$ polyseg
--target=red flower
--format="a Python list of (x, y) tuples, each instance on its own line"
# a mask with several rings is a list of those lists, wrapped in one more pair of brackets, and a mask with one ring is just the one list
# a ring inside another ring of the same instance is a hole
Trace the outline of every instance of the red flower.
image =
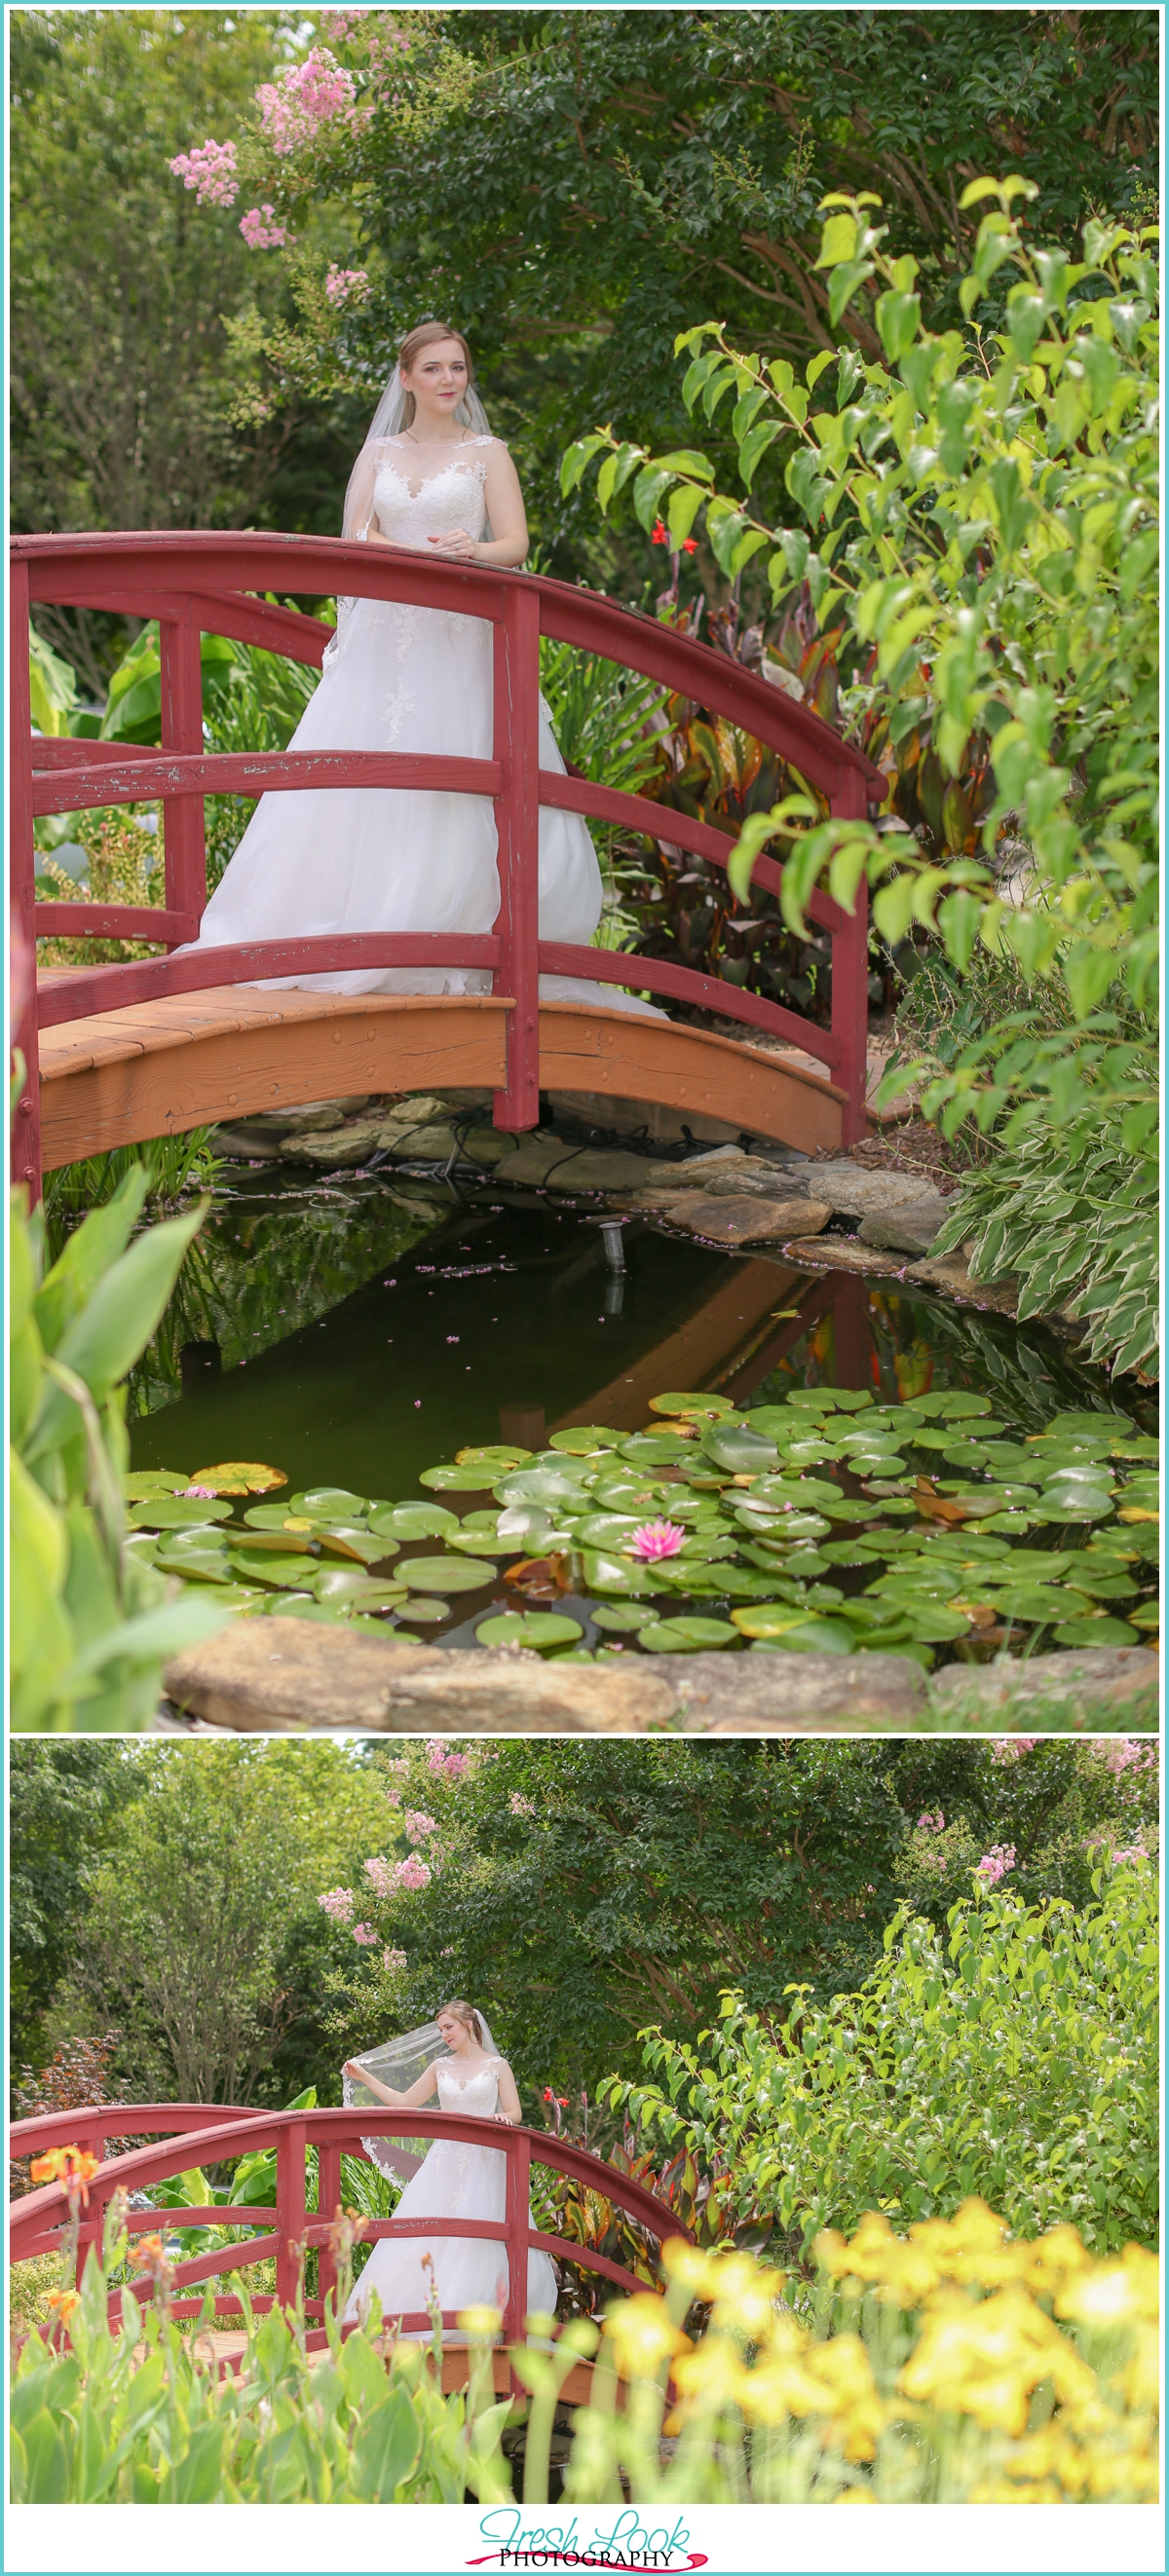
[(688, 554), (696, 552), (697, 542), (694, 538), (683, 539), (682, 550)]
[(652, 531), (651, 542), (655, 544), (668, 544), (668, 535), (664, 523), (659, 519), (655, 524)]

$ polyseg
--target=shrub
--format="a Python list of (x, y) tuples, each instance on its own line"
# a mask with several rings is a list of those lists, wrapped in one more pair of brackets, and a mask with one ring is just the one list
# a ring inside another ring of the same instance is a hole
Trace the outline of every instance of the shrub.
[(643, 2034), (645, 2060), (658, 2082), (612, 2083), (607, 2090), (649, 2137), (689, 2151), (709, 2174), (732, 2181), (731, 2207), (760, 2204), (776, 2230), (808, 2248), (824, 2225), (851, 2227), (876, 2206), (897, 2222), (950, 2217), (973, 2192), (993, 2201), (1020, 2234), (1071, 2219), (1094, 2252), (1116, 2250), (1130, 2235), (1152, 2244), (1157, 2228), (1157, 1948), (1155, 1875), (1146, 1863), (1110, 1860), (1094, 1877), (1098, 1902), (1079, 1915), (1063, 1898), (1026, 1907), (987, 1871), (972, 1896), (950, 1908), (943, 1931), (902, 1908), (886, 1931), (882, 1958), (858, 1991), (812, 2009), (802, 1986), (780, 2024), (744, 2010), (739, 1994), (724, 1995), (720, 2028), (679, 2043), (656, 2029)]

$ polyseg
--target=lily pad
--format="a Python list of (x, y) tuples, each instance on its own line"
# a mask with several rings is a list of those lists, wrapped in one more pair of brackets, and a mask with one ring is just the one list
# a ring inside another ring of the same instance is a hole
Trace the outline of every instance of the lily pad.
[(264, 1463), (244, 1462), (229, 1462), (194, 1470), (190, 1482), (218, 1494), (261, 1493), (277, 1490), (288, 1483), (287, 1473)]
[(188, 1474), (175, 1471), (145, 1471), (128, 1475), (123, 1481), (123, 1492), (127, 1501), (143, 1500), (156, 1495), (175, 1494), (182, 1492), (192, 1480)]
[(404, 1559), (395, 1569), (395, 1576), (410, 1588), (412, 1593), (455, 1593), (479, 1589), (497, 1579), (494, 1564), (482, 1559), (441, 1555), (436, 1556)]
[(382, 1562), (398, 1554), (401, 1542), (372, 1533), (367, 1527), (347, 1528), (320, 1527), (316, 1534), (322, 1548), (327, 1554), (348, 1558), (365, 1565)]
[(396, 1613), (398, 1620), (413, 1625), (432, 1625), (439, 1624), (451, 1615), (451, 1606), (448, 1601), (434, 1596), (410, 1597), (399, 1604)]
[(231, 1562), (228, 1556), (199, 1551), (188, 1551), (181, 1556), (168, 1558), (156, 1557), (156, 1562), (161, 1572), (179, 1575), (183, 1581), (205, 1582), (220, 1586), (230, 1586), (233, 1581)]
[(604, 1631), (616, 1633), (630, 1633), (639, 1630), (645, 1621), (645, 1612), (620, 1603), (602, 1603), (592, 1608), (591, 1614), (594, 1625)]
[(310, 1587), (317, 1601), (336, 1603), (347, 1602), (369, 1609), (397, 1606), (406, 1596), (406, 1585), (394, 1582), (378, 1583), (356, 1567), (322, 1566), (314, 1573)]
[(318, 1602), (310, 1595), (298, 1594), (269, 1600), (267, 1605), (269, 1613), (284, 1617), (306, 1618), (330, 1624), (347, 1623), (351, 1614), (347, 1604), (332, 1605)]
[[(850, 1628), (842, 1619), (802, 1615), (789, 1605), (770, 1605), (769, 1610), (762, 1607), (752, 1612), (739, 1611), (733, 1614), (735, 1625), (752, 1639), (792, 1651), (849, 1654), (855, 1651), (856, 1643)], [(763, 1624), (748, 1625), (750, 1620)]]
[(156, 1551), (158, 1561), (163, 1562), (180, 1559), (189, 1553), (226, 1555), (231, 1544), (231, 1537), (227, 1531), (213, 1524), (205, 1522), (193, 1527), (167, 1531), (160, 1536)]
[(499, 1501), (505, 1505), (533, 1503), (550, 1508), (589, 1499), (583, 1493), (581, 1478), (570, 1473), (567, 1463), (537, 1463), (530, 1468), (492, 1480), (491, 1489)]
[(229, 1561), (234, 1570), (244, 1578), (283, 1588), (307, 1589), (309, 1581), (315, 1572), (315, 1561), (302, 1555), (254, 1552), (241, 1550), (231, 1554)]
[(535, 1453), (526, 1448), (513, 1445), (473, 1445), (457, 1450), (455, 1464), (462, 1466), (490, 1464), (496, 1471), (509, 1468), (518, 1468), (530, 1463)]
[(570, 1456), (587, 1457), (620, 1447), (625, 1436), (622, 1432), (599, 1426), (573, 1426), (568, 1429), (550, 1434), (550, 1448)]
[[(516, 1554), (530, 1545), (527, 1535), (522, 1539), (515, 1534), (500, 1535), (492, 1531), (479, 1528), (471, 1531), (449, 1532), (446, 1537), (446, 1545), (459, 1554), (505, 1558)], [(543, 1548), (552, 1534), (551, 1525), (545, 1521), (545, 1529), (530, 1542)]]
[(461, 1526), (458, 1516), (440, 1505), (422, 1503), (403, 1503), (370, 1511), (367, 1525), (373, 1534), (384, 1538), (407, 1542), (434, 1536), (442, 1537)]
[(658, 1588), (652, 1574), (633, 1561), (606, 1550), (586, 1549), (583, 1556), (584, 1583), (587, 1592), (622, 1597), (647, 1596)]
[(367, 1499), (342, 1488), (323, 1487), (305, 1491), (292, 1497), (289, 1506), (290, 1514), (340, 1521), (354, 1519), (364, 1520), (372, 1509)]
[(775, 1443), (735, 1423), (713, 1426), (703, 1436), (702, 1446), (704, 1454), (731, 1474), (761, 1473), (780, 1464), (779, 1452)]
[(229, 1519), (233, 1510), (229, 1500), (207, 1502), (196, 1498), (187, 1499), (174, 1496), (159, 1496), (132, 1506), (127, 1518), (133, 1528), (168, 1530), (198, 1526)]
[(1053, 1632), (1056, 1643), (1061, 1646), (1082, 1647), (1136, 1645), (1144, 1642), (1141, 1632), (1133, 1625), (1118, 1618), (1106, 1616), (1093, 1619), (1072, 1619), (1057, 1626)]
[(486, 1646), (519, 1644), (541, 1650), (560, 1645), (575, 1644), (582, 1640), (584, 1632), (579, 1622), (562, 1614), (530, 1612), (507, 1612), (487, 1618), (475, 1627), (476, 1640)]
[(738, 1643), (737, 1632), (729, 1622), (711, 1618), (682, 1616), (648, 1622), (640, 1629), (638, 1642), (643, 1651), (652, 1653), (669, 1652), (694, 1652), (727, 1647)]
[(676, 1393), (672, 1392), (649, 1398), (649, 1410), (659, 1414), (692, 1417), (705, 1416), (713, 1420), (736, 1410), (728, 1398), (709, 1393)]
[(308, 1533), (299, 1533), (282, 1530), (248, 1531), (246, 1539), (241, 1539), (240, 1544), (246, 1546), (248, 1552), (258, 1558), (262, 1553), (265, 1557), (292, 1555), (315, 1561), (318, 1542)]
[(499, 1470), (486, 1465), (465, 1465), (449, 1464), (426, 1469), (420, 1475), (418, 1481), (429, 1489), (437, 1491), (484, 1491), (493, 1489)]
[(1012, 1620), (1048, 1623), (1087, 1613), (1087, 1597), (1063, 1585), (1020, 1582), (995, 1587), (994, 1600), (1000, 1614)]
[(294, 1513), (288, 1503), (272, 1505), (258, 1505), (247, 1510), (242, 1517), (247, 1529), (271, 1531), (287, 1530), (296, 1535), (309, 1535), (317, 1526), (312, 1515)]

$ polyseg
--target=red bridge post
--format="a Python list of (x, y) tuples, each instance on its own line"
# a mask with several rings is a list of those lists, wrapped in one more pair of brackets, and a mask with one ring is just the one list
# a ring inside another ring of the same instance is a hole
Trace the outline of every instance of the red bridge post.
[[(341, 2148), (339, 2144), (322, 2138), (318, 2144), (317, 2218), (326, 2225), (331, 2225), (342, 2203), (341, 2164)], [(318, 2248), (318, 2291), (324, 2315), (324, 2302), (337, 2285), (336, 2265), (326, 2238), (321, 2238)]]
[(19, 559), (10, 566), (10, 633), (11, 891), (10, 936), (17, 951), (10, 1007), (13, 1045), (24, 1058), (25, 1079), (13, 1121), (11, 1144), (11, 1170), (14, 1184), (27, 1186), (30, 1207), (40, 1199), (39, 1063), (35, 920), (35, 850), (33, 830), (31, 713), (29, 653), (29, 566)]
[[(200, 629), (189, 617), (175, 618), (160, 616), (161, 743), (165, 749), (197, 754), (204, 750)], [(195, 938), (206, 897), (205, 801), (201, 795), (168, 798), (164, 806), (165, 907), (187, 917), (186, 937)]]
[(280, 2305), (290, 2305), (294, 2299), (301, 2266), (299, 2250), (304, 2240), (306, 2221), (305, 2188), (306, 2125), (303, 2118), (297, 2118), (281, 2129), (277, 2146), (276, 2235), (275, 2258), (276, 2277), (275, 2294)]
[(538, 917), (538, 719), (540, 596), (536, 587), (515, 586), (505, 592), (504, 617), (494, 628), (493, 756), (504, 764), (504, 786), (495, 800), (501, 903), (496, 929), (502, 945), (493, 990), (515, 999), (508, 1027), (506, 1088), (495, 1097), (494, 1124), (503, 1130), (522, 1131), (536, 1127), (539, 1112)]
[[(524, 2325), (528, 2304), (528, 2240), (530, 2225), (530, 2176), (531, 2150), (529, 2136), (522, 2130), (512, 2132), (508, 2142), (505, 2214), (508, 2287), (503, 2323), (505, 2349), (524, 2343)], [(513, 2369), (510, 2374), (513, 2396), (522, 2397), (524, 2392)]]

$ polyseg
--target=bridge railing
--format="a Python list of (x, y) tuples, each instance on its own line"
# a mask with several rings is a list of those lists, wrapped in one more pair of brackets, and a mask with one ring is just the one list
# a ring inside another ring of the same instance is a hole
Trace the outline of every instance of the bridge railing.
[[(492, 933), (484, 935), (366, 933), (251, 942), (55, 975), (38, 1002), (30, 995), (13, 1035), (29, 1070), (14, 1133), (14, 1175), (38, 1187), (37, 1029), (172, 994), (271, 977), (367, 968), (480, 967), (509, 1006), (505, 1088), (496, 1094), (495, 1124), (521, 1132), (539, 1119), (539, 972), (579, 976), (693, 1005), (800, 1047), (819, 1060), (843, 1099), (843, 1142), (865, 1133), (868, 905), (863, 887), (853, 914), (816, 892), (807, 912), (832, 940), (831, 1028), (717, 978), (661, 960), (538, 939), (538, 817), (541, 804), (615, 823), (725, 867), (734, 836), (651, 800), (538, 767), (539, 635), (567, 642), (642, 674), (756, 736), (844, 817), (861, 816), (885, 788), (878, 771), (811, 711), (713, 648), (590, 592), (539, 576), (461, 564), (395, 548), (280, 535), (150, 532), (16, 538), (12, 544), (10, 596), (11, 918), (32, 955), (37, 937), (150, 939), (169, 951), (196, 939), (206, 899), (205, 795), (352, 787), (428, 788), (492, 798), (496, 818), (501, 906)], [(201, 635), (212, 632), (319, 667), (331, 631), (320, 620), (265, 600), (269, 591), (317, 598), (345, 594), (476, 616), (490, 623), (493, 639), (493, 752), (490, 760), (348, 750), (208, 754), (203, 733)], [(30, 609), (43, 601), (159, 621), (162, 749), (32, 733), (28, 648)], [(36, 900), (34, 822), (38, 816), (159, 799), (164, 807), (164, 900), (160, 907)], [(755, 881), (778, 892), (782, 865), (761, 859)]]
[[(440, 2237), (495, 2241), (507, 2252), (508, 2290), (502, 2328), (504, 2343), (523, 2342), (529, 2249), (541, 2249), (632, 2293), (645, 2286), (630, 2270), (588, 2245), (533, 2227), (529, 2210), (532, 2162), (557, 2170), (609, 2200), (656, 2242), (691, 2233), (655, 2195), (596, 2156), (557, 2136), (440, 2111), (363, 2109), (223, 2114), (202, 2105), (203, 2128), (186, 2126), (187, 2106), (182, 2106), (182, 2135), (104, 2159), (88, 2184), (88, 2205), (80, 2213), (77, 2242), (78, 2282), (91, 2246), (100, 2248), (106, 2208), (116, 2190), (136, 2195), (180, 2172), (251, 2154), (273, 2152), (277, 2162), (274, 2206), (216, 2204), (129, 2210), (125, 2223), (131, 2236), (199, 2227), (247, 2231), (243, 2238), (177, 2262), (171, 2313), (180, 2319), (201, 2314), (208, 2280), (275, 2258), (275, 2290), (252, 2300), (259, 2311), (294, 2299), (305, 2250), (317, 2248), (318, 2290), (304, 2301), (307, 2317), (320, 2319), (337, 2276), (329, 2235), (342, 2202), (341, 2154), (364, 2157), (364, 2137), (452, 2139), (497, 2152), (507, 2160), (505, 2212), (501, 2223), (425, 2216), (368, 2220), (367, 2236), (429, 2243)], [(22, 2155), (102, 2136), (168, 2125), (177, 2118), (174, 2106), (122, 2106), (77, 2114), (68, 2140), (55, 2135), (62, 2122), (24, 2122), (12, 2134), (14, 2151)], [(9, 2205), (10, 2262), (45, 2254), (66, 2242), (71, 2221), (66, 2184), (54, 2180)], [(218, 2291), (213, 2301), (216, 2320), (239, 2320), (244, 2310), (235, 2292)], [(314, 2146), (318, 2161), (315, 2208), (306, 2203), (306, 2151)], [(429, 2335), (432, 2321), (428, 2310), (404, 2315), (404, 2332)], [(326, 2337), (323, 2323), (309, 2330), (309, 2349), (321, 2348)], [(132, 2295), (147, 2301), (153, 2293), (149, 2279), (132, 2285)], [(121, 2289), (109, 2301), (112, 2321), (120, 2319)], [(456, 2311), (443, 2311), (444, 2328), (456, 2326)]]

